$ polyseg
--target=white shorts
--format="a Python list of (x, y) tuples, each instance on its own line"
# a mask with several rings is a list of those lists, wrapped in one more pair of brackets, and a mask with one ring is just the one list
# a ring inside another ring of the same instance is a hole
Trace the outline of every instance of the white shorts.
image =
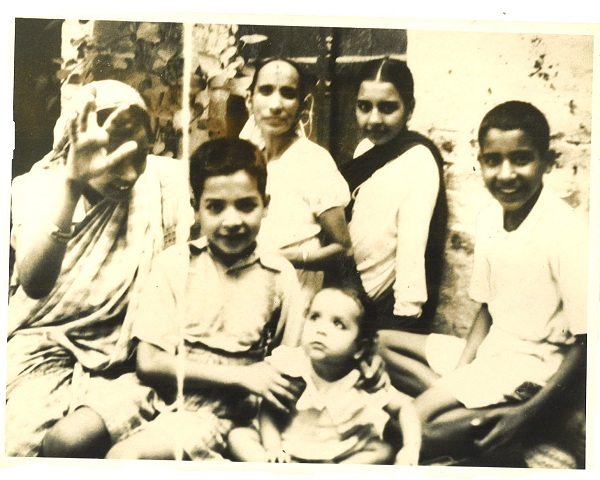
[(511, 401), (522, 401), (528, 399), (538, 391), (544, 382), (539, 378), (532, 378), (532, 372), (539, 370), (539, 360), (530, 355), (518, 354), (511, 352), (482, 358), (478, 357), (471, 363), (456, 369), (456, 365), (466, 342), (462, 339), (448, 335), (432, 334), (427, 338), (426, 349), (427, 361), (432, 369), (442, 377), (434, 383), (448, 392), (467, 408), (479, 408)]

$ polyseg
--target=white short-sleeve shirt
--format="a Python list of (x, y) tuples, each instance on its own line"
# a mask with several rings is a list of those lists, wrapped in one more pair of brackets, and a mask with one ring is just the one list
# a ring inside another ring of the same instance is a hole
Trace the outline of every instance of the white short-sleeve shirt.
[(350, 201), (349, 189), (334, 160), (325, 149), (304, 137), (300, 137), (285, 151), (281, 157), (268, 163), (267, 192), (271, 198), (267, 215), (261, 225), (258, 242), (264, 250), (275, 251), (290, 246), (300, 245), (318, 237), (322, 229), (317, 218), (326, 210), (336, 207), (344, 208)]
[(566, 203), (544, 187), (536, 204), (518, 229), (509, 233), (503, 229), (503, 212), (499, 204), (495, 203), (484, 209), (479, 216), (473, 270), (470, 289), (470, 296), (478, 302), (487, 304), (493, 321), (490, 331), (478, 351), (478, 355), (492, 355), (499, 351), (511, 351), (535, 356), (543, 360), (551, 376), (562, 362), (561, 347), (573, 343), (575, 335), (587, 333), (587, 229), (585, 223)]

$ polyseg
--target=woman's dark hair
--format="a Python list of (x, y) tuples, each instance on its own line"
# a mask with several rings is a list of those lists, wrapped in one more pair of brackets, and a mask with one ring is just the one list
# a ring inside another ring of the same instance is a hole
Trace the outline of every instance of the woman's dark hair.
[(480, 147), (483, 146), (487, 134), (490, 129), (494, 128), (505, 131), (516, 130), (521, 130), (527, 134), (540, 155), (544, 155), (549, 151), (550, 137), (550, 128), (546, 118), (540, 110), (531, 104), (523, 101), (509, 101), (498, 105), (490, 110), (483, 118), (478, 131), (478, 140)]
[(406, 62), (388, 57), (369, 61), (365, 63), (359, 72), (356, 88), (357, 93), (363, 81), (369, 81), (367, 80), (386, 82), (392, 83), (398, 92), (404, 104), (405, 109), (409, 112), (413, 110), (415, 105), (414, 90), (414, 82), (412, 74)]
[(257, 148), (250, 142), (237, 138), (219, 138), (202, 143), (190, 157), (189, 176), (194, 202), (197, 206), (205, 185), (206, 180), (211, 177), (231, 174), (241, 170), (245, 171), (256, 181), (258, 190), (262, 197), (266, 199), (266, 184), (267, 174), (266, 163)]
[(255, 89), (259, 74), (263, 67), (275, 61), (279, 61), (287, 63), (293, 67), (298, 73), (298, 100), (302, 103), (309, 93), (306, 76), (299, 64), (289, 59), (281, 57), (268, 57), (263, 59), (258, 60), (255, 65), (255, 71), (249, 89), (250, 93), (253, 94)]

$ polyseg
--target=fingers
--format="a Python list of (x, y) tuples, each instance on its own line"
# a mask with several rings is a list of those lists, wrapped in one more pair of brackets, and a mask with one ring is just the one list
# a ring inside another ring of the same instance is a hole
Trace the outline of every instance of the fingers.
[(372, 378), (375, 372), (375, 368), (371, 365), (365, 360), (363, 358), (360, 363), (360, 371), (361, 371), (364, 378), (364, 379), (368, 380)]
[(138, 146), (137, 142), (133, 141), (128, 141), (109, 154), (107, 154), (106, 148), (101, 148), (99, 152), (100, 154), (94, 159), (93, 164), (89, 166), (92, 173), (96, 176), (110, 169), (121, 162), (130, 155), (135, 152)]
[(268, 392), (262, 397), (278, 410), (285, 413), (289, 413), (289, 409), (272, 393)]
[(290, 463), (291, 458), (290, 457), (285, 451), (281, 450), (272, 450), (267, 452), (267, 461), (270, 463)]
[(296, 380), (283, 375), (266, 362), (262, 362), (253, 367), (256, 371), (254, 378), (259, 381), (250, 389), (261, 396), (279, 410), (285, 412), (289, 412), (289, 405), (294, 404), (301, 392), (303, 386), (297, 384)]
[(491, 431), (481, 439), (474, 441), (475, 446), (483, 450), (492, 450), (500, 446), (502, 442), (498, 442), (498, 436), (494, 434), (495, 430), (495, 428)]
[(502, 429), (498, 426), (496, 426), (480, 439), (474, 441), (475, 446), (483, 450), (490, 451), (498, 448), (502, 446), (510, 440), (507, 437), (506, 432), (502, 432)]
[(370, 365), (364, 360), (360, 362), (361, 377), (356, 384), (357, 388), (360, 388), (372, 393), (386, 387), (391, 383), (383, 361), (380, 356), (374, 356)]
[(138, 145), (136, 141), (131, 140), (124, 143), (111, 153), (107, 157), (107, 162), (111, 165), (117, 164), (122, 160), (136, 151), (138, 147)]
[(287, 380), (288, 384), (285, 388), (296, 398), (298, 398), (304, 390), (306, 386), (306, 382), (300, 377), (290, 377), (286, 375), (283, 375), (283, 378)]
[(471, 427), (476, 428), (483, 428), (487, 425), (498, 420), (498, 418), (494, 413), (490, 414), (482, 413), (480, 416), (473, 418), (470, 422)]
[(278, 463), (291, 463), (291, 459), (290, 455), (283, 451), (280, 457), (280, 462)]
[(284, 412), (288, 413), (290, 410), (290, 406), (295, 404), (300, 395), (301, 392), (298, 392), (291, 382), (280, 376), (278, 380), (277, 378), (269, 387), (269, 391), (263, 397), (272, 403), (275, 407)]
[(297, 400), (297, 397), (291, 393), (284, 387), (278, 385), (271, 388), (271, 393), (277, 398), (279, 402), (283, 404), (286, 411), (289, 410), (289, 405), (293, 405)]
[(79, 116), (76, 111), (70, 119), (68, 124), (69, 136), (71, 143), (76, 143), (78, 138), (79, 125), (77, 124), (79, 123), (78, 116)]
[(122, 112), (126, 111), (130, 108), (128, 104), (117, 108), (110, 113), (103, 125), (103, 127), (109, 134), (115, 129), (114, 122)]
[(96, 103), (96, 90), (92, 89), (86, 99), (81, 112), (75, 112), (71, 125), (71, 129), (74, 139), (78, 132), (87, 132), (90, 126), (97, 126)]
[(484, 449), (488, 448), (489, 438), (494, 429), (485, 428), (494, 418), (494, 417), (482, 415), (474, 418), (468, 423), (473, 431), (475, 436), (477, 437), (474, 441), (475, 446), (479, 448)]
[(79, 130), (82, 132), (86, 132), (90, 125), (96, 126), (97, 124), (95, 96), (95, 89), (91, 94), (89, 98), (84, 105), (83, 111), (79, 117)]
[(97, 143), (106, 141), (107, 136), (105, 132), (99, 133), (99, 128), (97, 124), (96, 101), (95, 90), (93, 90), (86, 98), (81, 111), (75, 111), (69, 121), (68, 127), (69, 137), (72, 145), (76, 145), (80, 148), (87, 148), (89, 144)]
[(371, 359), (370, 363), (365, 359), (361, 360), (360, 365), (360, 370), (365, 380), (369, 380), (375, 377), (379, 378), (381, 376), (386, 372), (385, 368), (385, 364), (380, 356), (374, 355)]

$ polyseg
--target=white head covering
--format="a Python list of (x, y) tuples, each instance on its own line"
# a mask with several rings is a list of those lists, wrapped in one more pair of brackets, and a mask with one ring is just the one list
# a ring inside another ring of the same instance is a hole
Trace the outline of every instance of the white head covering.
[(68, 146), (69, 134), (69, 125), (74, 116), (82, 113), (87, 101), (94, 90), (95, 92), (96, 111), (120, 107), (137, 106), (147, 113), (147, 106), (140, 94), (132, 87), (122, 82), (115, 80), (101, 80), (89, 83), (80, 87), (62, 109), (61, 114), (54, 127), (54, 136), (53, 151), (45, 157), (45, 160), (51, 160), (62, 157)]

